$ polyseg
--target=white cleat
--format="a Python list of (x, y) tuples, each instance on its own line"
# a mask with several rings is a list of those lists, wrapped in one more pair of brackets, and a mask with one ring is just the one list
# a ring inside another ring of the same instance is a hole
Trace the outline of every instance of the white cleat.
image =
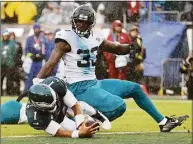
[(92, 116), (91, 117), (95, 119), (100, 125), (103, 129), (108, 130), (112, 129), (111, 128), (111, 123), (106, 116), (105, 116), (100, 112), (97, 110), (96, 109), (96, 114)]
[(101, 125), (102, 128), (106, 130), (110, 130), (111, 128), (111, 122), (109, 120), (105, 120)]

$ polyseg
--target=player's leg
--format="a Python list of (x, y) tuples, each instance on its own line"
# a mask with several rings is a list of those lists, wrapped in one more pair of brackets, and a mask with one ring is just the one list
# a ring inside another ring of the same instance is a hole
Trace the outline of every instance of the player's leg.
[(69, 88), (75, 96), (79, 101), (83, 101), (87, 103), (101, 112), (111, 121), (119, 117), (125, 112), (126, 108), (125, 101), (124, 103), (123, 99), (118, 96), (112, 94), (108, 92), (103, 89), (99, 88), (97, 84), (96, 86), (96, 81), (86, 81), (82, 82), (79, 82), (70, 86)]
[[(179, 125), (181, 125), (181, 123), (189, 117), (185, 116), (187, 115), (176, 118), (173, 118), (165, 117), (159, 112), (146, 94), (144, 93), (139, 84), (128, 81), (115, 80), (111, 79), (113, 80), (104, 80), (98, 81), (98, 85), (105, 90), (112, 93), (117, 95), (124, 99), (125, 98), (133, 98), (139, 107), (145, 111), (151, 116), (152, 116), (155, 121), (160, 124), (160, 127), (161, 131), (167, 132)], [(174, 121), (176, 122), (173, 122)]]
[(20, 116), (20, 110), (22, 106), (22, 104), (14, 100), (9, 100), (11, 101), (8, 101), (2, 104), (1, 107), (1, 123), (4, 124), (17, 124), (19, 120)]
[(149, 114), (159, 123), (160, 121), (164, 119), (164, 116), (160, 114), (153, 104), (150, 100), (148, 96), (147, 97), (141, 88), (139, 84), (128, 81), (115, 79), (108, 80), (102, 80), (98, 82), (99, 86), (103, 89), (124, 99), (125, 98), (133, 98), (139, 107), (146, 111)]
[(126, 105), (124, 101), (119, 97), (108, 92), (102, 89), (98, 88), (91, 88), (89, 89), (80, 95), (77, 95), (77, 99), (83, 101), (87, 102), (87, 103), (100, 111), (111, 121), (119, 117), (124, 113), (126, 109)]

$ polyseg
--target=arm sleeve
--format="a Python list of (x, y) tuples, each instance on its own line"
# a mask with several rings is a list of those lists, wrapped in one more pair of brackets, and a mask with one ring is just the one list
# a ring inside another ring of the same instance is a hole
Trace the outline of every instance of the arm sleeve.
[(76, 104), (77, 100), (74, 96), (71, 91), (67, 90), (66, 94), (63, 98), (64, 103), (70, 108)]
[(47, 133), (53, 135), (53, 136), (56, 135), (56, 134), (59, 128), (60, 129), (62, 126), (56, 122), (52, 120), (51, 121), (45, 130)]

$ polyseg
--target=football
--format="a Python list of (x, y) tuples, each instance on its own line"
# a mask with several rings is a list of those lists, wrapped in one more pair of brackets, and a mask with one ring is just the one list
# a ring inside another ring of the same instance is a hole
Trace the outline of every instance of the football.
[(88, 120), (85, 124), (88, 128), (90, 126), (94, 123), (96, 122), (92, 120)]
[[(84, 124), (88, 127), (90, 126), (94, 123), (96, 122), (93, 120), (89, 120)], [(96, 126), (101, 126), (99, 124)], [(98, 130), (99, 132), (99, 127)]]

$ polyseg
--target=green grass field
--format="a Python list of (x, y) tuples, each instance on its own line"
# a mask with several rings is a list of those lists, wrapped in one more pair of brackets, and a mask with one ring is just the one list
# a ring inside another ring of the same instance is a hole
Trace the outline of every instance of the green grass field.
[[(116, 120), (112, 122), (112, 130), (108, 131), (101, 130), (98, 134), (96, 134), (95, 138), (89, 139), (81, 139), (59, 138), (49, 136), (42, 131), (37, 131), (33, 129), (26, 124), (18, 125), (1, 125), (1, 143), (4, 144), (35, 144), (77, 144), (75, 143), (82, 144), (104, 144), (102, 143), (109, 144), (153, 144), (192, 144), (192, 102), (187, 100), (165, 100), (167, 99), (161, 100), (157, 99), (152, 101), (162, 114), (169, 116), (172, 115), (178, 115), (176, 116), (187, 114), (191, 117), (183, 124), (183, 125), (175, 129), (170, 133), (160, 133), (157, 123), (155, 123), (153, 119), (137, 106), (133, 100), (126, 100), (127, 106), (127, 110), (123, 116)], [(10, 97), (2, 97), (1, 100), (2, 103), (10, 99)], [(25, 98), (23, 101), (24, 102), (28, 101)], [(128, 133), (122, 133), (126, 131)]]

